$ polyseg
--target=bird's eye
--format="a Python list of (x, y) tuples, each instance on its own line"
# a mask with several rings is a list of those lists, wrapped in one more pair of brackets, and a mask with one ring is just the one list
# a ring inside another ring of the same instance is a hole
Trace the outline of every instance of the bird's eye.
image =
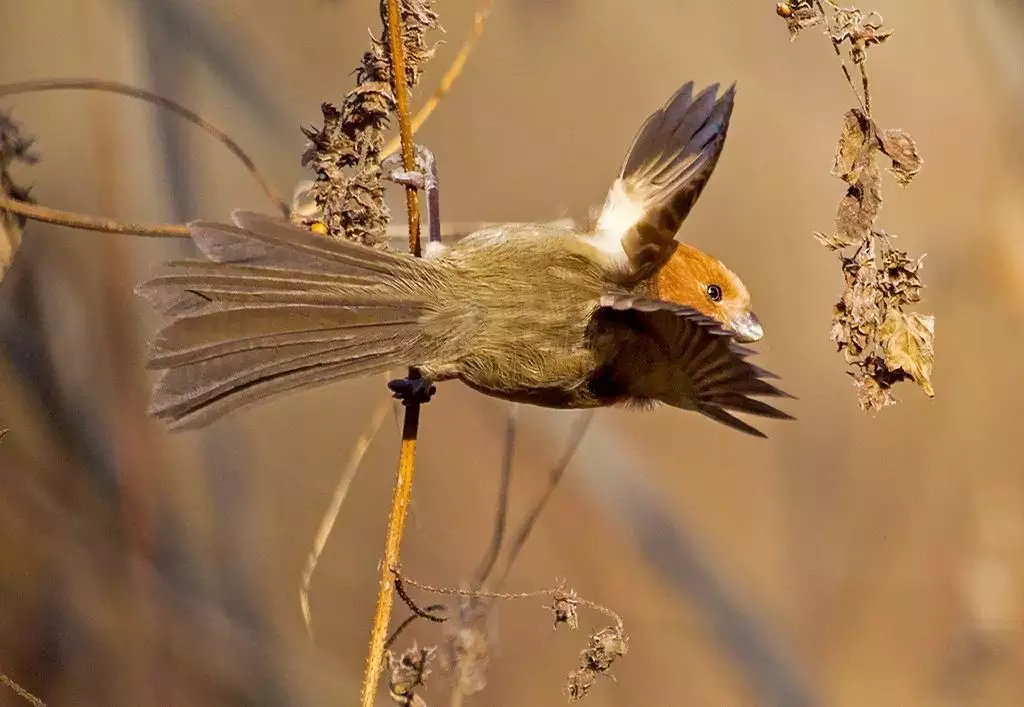
[(714, 302), (720, 302), (722, 298), (722, 290), (720, 286), (715, 284), (711, 284), (707, 286), (707, 294), (710, 300)]

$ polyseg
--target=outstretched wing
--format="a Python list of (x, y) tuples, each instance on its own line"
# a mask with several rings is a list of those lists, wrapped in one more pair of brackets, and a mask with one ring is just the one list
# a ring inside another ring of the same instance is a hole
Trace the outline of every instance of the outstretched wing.
[(605, 294), (600, 301), (599, 316), (609, 323), (618, 323), (629, 328), (631, 345), (623, 347), (621, 355), (629, 358), (616, 363), (619, 370), (629, 370), (631, 392), (641, 397), (649, 397), (679, 408), (695, 410), (712, 419), (748, 434), (765, 437), (758, 429), (734, 416), (732, 411), (777, 419), (794, 419), (790, 416), (756, 397), (793, 397), (766, 381), (777, 376), (745, 360), (755, 352), (736, 343), (731, 334), (712, 319), (691, 308), (666, 301), (623, 294)]
[(717, 99), (719, 84), (714, 84), (693, 96), (693, 82), (688, 82), (677, 91), (663, 107), (649, 116), (638, 133), (609, 192), (597, 222), (594, 243), (638, 277), (647, 277), (667, 261), (674, 248), (675, 236), (712, 174), (724, 145), (735, 98), (735, 83)]

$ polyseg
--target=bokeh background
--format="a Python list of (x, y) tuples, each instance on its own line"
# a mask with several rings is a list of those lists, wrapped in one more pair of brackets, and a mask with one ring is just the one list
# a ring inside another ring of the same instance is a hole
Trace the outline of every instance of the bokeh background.
[[(639, 122), (684, 81), (739, 81), (739, 96), (725, 155), (682, 237), (720, 257), (745, 278), (767, 331), (759, 362), (783, 376), (798, 423), (765, 424), (771, 440), (749, 439), (684, 412), (601, 412), (511, 575), (511, 590), (543, 588), (562, 576), (585, 597), (614, 608), (626, 621), (630, 650), (588, 699), (592, 706), (641, 704), (817, 706), (1024, 705), (1024, 463), (1021, 458), (1024, 248), (1024, 4), (1010, 0), (912, 0), (874, 4), (897, 34), (871, 55), (876, 120), (914, 135), (926, 166), (907, 191), (887, 180), (880, 224), (913, 254), (926, 253), (924, 312), (937, 315), (936, 399), (903, 385), (901, 406), (864, 415), (828, 335), (831, 307), (842, 286), (837, 262), (810, 235), (830, 227), (843, 184), (828, 174), (844, 111), (855, 103), (827, 41), (811, 31), (792, 44), (771, 2), (723, 3), (668, 0), (500, 0), (462, 77), (418, 137), (439, 155), (445, 221), (544, 220), (583, 213), (599, 203)], [(0, 427), (12, 430), (0, 445), (0, 669), (53, 705), (352, 705), (358, 693), (400, 434), (389, 418), (368, 453), (315, 575), (311, 596), (315, 642), (307, 637), (296, 597), (301, 569), (346, 457), (382, 394), (381, 380), (359, 381), (283, 398), (194, 433), (171, 436), (143, 415), (149, 381), (139, 359), (157, 321), (132, 297), (132, 285), (160, 260), (190, 252), (185, 241), (102, 235), (31, 224), (14, 268), (0, 286)], [(78, 75), (121, 80), (182, 101), (231, 133), (285, 193), (302, 177), (300, 125), (318, 122), (320, 101), (340, 99), (378, 18), (371, 0), (63, 0), (33, 3), (0, 2), (0, 82)], [(153, 107), (115, 96), (65, 92), (0, 100), (37, 140), (41, 163), (23, 175), (42, 204), (129, 220), (153, 222), (226, 217), (232, 208), (273, 209), (238, 163), (206, 134)], [(449, 383), (424, 411), (413, 512), (403, 551), (405, 571), (428, 583), (454, 585), (470, 577), (490, 538), (507, 407)], [(540, 600), (501, 604), (487, 687), (470, 705), (555, 705), (587, 636), (554, 630)], [(574, 413), (523, 409), (513, 475), (512, 518), (529, 508), (562, 450)], [(472, 25), (475, 6), (468, 0), (438, 3), (447, 34), (416, 95), (416, 106), (430, 93)], [(445, 681), (436, 673), (425, 696), (431, 705), (448, 701)], [(407, 637), (438, 643), (439, 630), (422, 625)], [(0, 705), (21, 699), (0, 686)]]

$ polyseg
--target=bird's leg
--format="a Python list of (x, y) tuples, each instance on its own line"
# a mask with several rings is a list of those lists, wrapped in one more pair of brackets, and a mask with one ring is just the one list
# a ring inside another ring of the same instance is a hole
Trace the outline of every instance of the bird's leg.
[(428, 403), (436, 390), (436, 385), (418, 375), (411, 375), (405, 378), (393, 379), (387, 383), (388, 387), (393, 393), (393, 397), (402, 401), (403, 405)]
[(441, 242), (441, 224), (439, 212), (439, 191), (436, 159), (432, 151), (421, 145), (415, 144), (415, 160), (417, 169), (410, 171), (403, 170), (401, 153), (397, 152), (385, 158), (381, 163), (383, 177), (395, 183), (425, 191), (427, 199), (428, 241), (425, 250), (425, 257), (432, 257), (440, 252), (444, 247)]
[(413, 366), (409, 376), (405, 378), (395, 379), (388, 382), (388, 386), (392, 391), (395, 398), (403, 401), (407, 405), (412, 402), (426, 403), (430, 400), (436, 389), (435, 383), (458, 378), (460, 373), (459, 363), (433, 361)]

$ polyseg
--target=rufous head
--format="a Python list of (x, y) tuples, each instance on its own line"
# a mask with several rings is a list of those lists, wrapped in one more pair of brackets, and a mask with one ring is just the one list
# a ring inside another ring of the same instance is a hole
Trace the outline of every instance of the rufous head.
[(697, 249), (679, 242), (670, 258), (654, 277), (652, 284), (657, 296), (661, 299), (688, 306), (716, 320), (733, 333), (737, 341), (746, 343), (759, 341), (763, 336), (763, 329), (757, 317), (750, 308), (750, 295), (742, 281), (720, 261)]

